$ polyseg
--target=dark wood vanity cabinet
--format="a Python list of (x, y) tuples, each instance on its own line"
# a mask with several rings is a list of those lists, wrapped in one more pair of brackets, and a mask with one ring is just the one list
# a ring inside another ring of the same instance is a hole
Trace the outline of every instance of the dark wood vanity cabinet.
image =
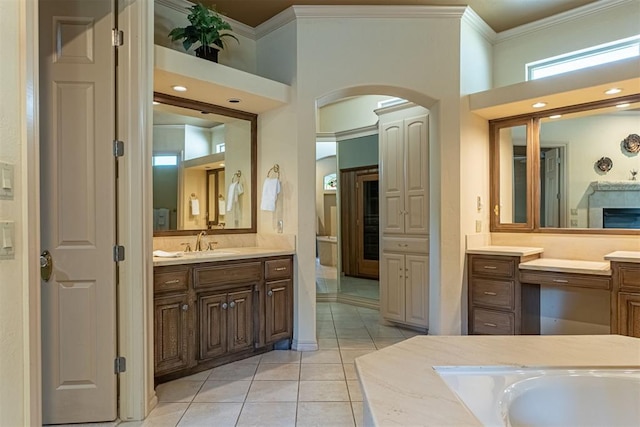
[(274, 258), (212, 262), (171, 266), (159, 266), (154, 268), (155, 344), (155, 377), (157, 383), (163, 382), (247, 357), (272, 349), (275, 342), (292, 338), (293, 287), (292, 276), (292, 256)]
[(611, 266), (613, 279), (613, 291), (611, 301), (611, 326), (612, 333), (640, 338), (640, 264), (636, 263), (611, 262)]
[(469, 254), (468, 258), (469, 308), (469, 321), (468, 328), (469, 334), (504, 335), (539, 334), (539, 286), (523, 284), (519, 281), (518, 272), (518, 263), (536, 258), (538, 256), (529, 257)]

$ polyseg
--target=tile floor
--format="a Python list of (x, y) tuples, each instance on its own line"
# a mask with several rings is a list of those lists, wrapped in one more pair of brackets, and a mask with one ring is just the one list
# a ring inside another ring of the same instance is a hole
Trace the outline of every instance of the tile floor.
[[(379, 282), (376, 280), (372, 280), (347, 276), (341, 276), (339, 285), (340, 293), (358, 297), (379, 300)], [(316, 293), (337, 293), (338, 289), (338, 284), (337, 271), (336, 267), (321, 265), (316, 258)]]
[(353, 362), (355, 358), (414, 336), (416, 332), (402, 328), (379, 325), (379, 311), (337, 303), (317, 303), (317, 333), (320, 350), (314, 352), (274, 351), (160, 385), (156, 391), (160, 402), (145, 421), (137, 424), (144, 426), (362, 426), (362, 397)]

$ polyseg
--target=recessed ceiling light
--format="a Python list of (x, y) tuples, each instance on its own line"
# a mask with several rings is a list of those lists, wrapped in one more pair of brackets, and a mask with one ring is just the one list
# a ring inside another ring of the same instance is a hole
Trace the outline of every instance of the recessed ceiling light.
[(560, 114), (555, 114), (557, 115), (552, 115), (548, 117), (551, 119), (557, 119), (563, 116)]
[(172, 85), (172, 89), (179, 92), (183, 92), (187, 91), (187, 88), (183, 86), (177, 85), (173, 86)]
[(231, 98), (227, 100), (230, 103), (240, 103), (241, 101), (241, 99), (235, 98)]
[(620, 103), (622, 104), (617, 104), (616, 107), (619, 108), (625, 108), (630, 106), (630, 104), (628, 103)]
[(161, 102), (153, 101), (153, 105), (159, 105), (160, 103)]
[(622, 89), (620, 88), (612, 88), (606, 91), (605, 90), (605, 94), (610, 95), (616, 94), (622, 92)]
[(536, 108), (541, 108), (546, 106), (548, 104), (545, 102), (537, 102), (531, 105), (533, 106), (531, 107)]
[(220, 166), (223, 167), (226, 165), (223, 163), (221, 163)]

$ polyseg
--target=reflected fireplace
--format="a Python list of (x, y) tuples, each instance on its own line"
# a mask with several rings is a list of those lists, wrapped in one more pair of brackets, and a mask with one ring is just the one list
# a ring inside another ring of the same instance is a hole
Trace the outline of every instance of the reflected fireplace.
[(603, 228), (613, 228), (636, 229), (640, 229), (640, 208), (603, 208)]

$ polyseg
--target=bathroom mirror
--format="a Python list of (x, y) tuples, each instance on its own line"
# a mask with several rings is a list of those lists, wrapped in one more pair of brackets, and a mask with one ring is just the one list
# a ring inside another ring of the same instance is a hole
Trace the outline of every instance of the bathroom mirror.
[(257, 115), (165, 94), (154, 93), (153, 138), (153, 223), (155, 236), (193, 234), (204, 229), (210, 234), (251, 233), (256, 231), (256, 213)]
[[(640, 127), (640, 94), (609, 100), (557, 109), (524, 117), (491, 121), (491, 160), (492, 208), (499, 204), (499, 216), (492, 212), (491, 231), (527, 230), (521, 226), (523, 219), (516, 211), (519, 201), (517, 194), (525, 198), (530, 207), (525, 221), (533, 226), (529, 229), (544, 232), (615, 234), (640, 234), (640, 177), (636, 176), (640, 168)], [(521, 140), (524, 135), (522, 126), (526, 124), (530, 130), (526, 158), (522, 158)], [(519, 160), (527, 163), (526, 173), (515, 170)], [(527, 182), (525, 191), (513, 191), (524, 178)], [(514, 212), (507, 211), (513, 205)]]

